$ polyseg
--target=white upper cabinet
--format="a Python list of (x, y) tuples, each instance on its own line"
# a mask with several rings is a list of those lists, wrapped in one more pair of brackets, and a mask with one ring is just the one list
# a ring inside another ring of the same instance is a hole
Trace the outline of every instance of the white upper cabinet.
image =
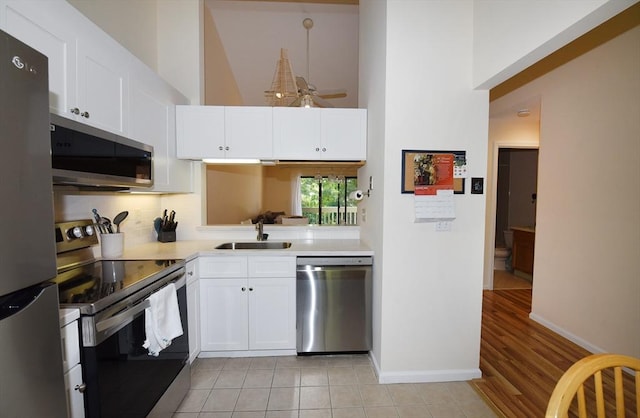
[(50, 107), (51, 111), (65, 117), (71, 118), (93, 126), (119, 134), (126, 134), (128, 113), (127, 104), (128, 85), (127, 56), (124, 49), (96, 27), (85, 17), (68, 3), (59, 1), (46, 1), (0, 0), (0, 23), (4, 30), (47, 56), (49, 61)]
[(268, 107), (190, 106), (178, 106), (177, 115), (178, 158), (190, 159), (217, 158), (246, 158), (269, 159), (273, 157), (272, 130), (272, 108)]
[(225, 153), (224, 147), (220, 148), (224, 143), (224, 107), (220, 106), (176, 106), (176, 113), (177, 147), (177, 158), (191, 159), (214, 158), (224, 158)]
[(128, 69), (128, 57), (123, 49), (112, 40), (103, 34), (86, 31), (77, 40), (77, 93), (76, 104), (71, 106), (71, 112), (84, 123), (123, 135), (129, 133), (127, 124), (129, 120), (128, 97), (129, 82)]
[(49, 63), (50, 112), (154, 146), (154, 185), (150, 191), (165, 192), (192, 192), (192, 168), (190, 162), (177, 159), (175, 105), (188, 103), (186, 98), (67, 2), (60, 0), (0, 0), (0, 28), (46, 55)]
[(59, 10), (51, 10), (47, 7), (34, 7), (34, 3), (18, 0), (0, 0), (0, 28), (34, 48), (48, 57), (49, 74), (50, 104), (50, 111), (59, 115), (71, 117), (70, 108), (76, 105), (76, 37), (71, 26), (59, 24)]
[(190, 161), (176, 159), (176, 107), (174, 103), (186, 103), (187, 99), (169, 85), (154, 75), (152, 71), (142, 64), (135, 62), (131, 65), (130, 100), (129, 104), (132, 117), (129, 124), (129, 135), (132, 139), (154, 146), (153, 178), (154, 184), (150, 191), (163, 192), (192, 192), (192, 173)]
[(232, 107), (228, 106), (225, 109), (225, 150), (227, 158), (247, 158), (270, 159), (273, 157), (272, 122), (272, 107), (236, 106)]
[(249, 158), (283, 160), (336, 161), (358, 161), (366, 159), (367, 133), (367, 109), (357, 109), (232, 106), (178, 106), (177, 125), (178, 158), (193, 159), (218, 158)]
[(131, 79), (129, 97), (129, 105), (131, 112), (131, 118), (129, 124), (130, 138), (153, 146), (153, 186), (150, 191), (159, 192), (180, 192), (187, 193), (193, 191), (192, 171), (190, 161), (176, 159), (176, 108), (175, 103), (186, 103), (187, 99), (172, 87), (154, 75), (152, 70), (138, 62), (132, 62), (131, 67)]
[(279, 159), (290, 160), (318, 160), (322, 159), (324, 154), (321, 147), (321, 108), (276, 107), (273, 112), (274, 116), (274, 152)]
[(332, 160), (339, 161), (366, 160), (367, 126), (367, 109), (323, 108), (297, 108), (275, 107), (274, 111), (274, 156), (279, 159), (288, 160)]
[(332, 160), (366, 160), (367, 130), (367, 113), (366, 109), (347, 109), (325, 108), (321, 110), (321, 144), (324, 150), (325, 159)]

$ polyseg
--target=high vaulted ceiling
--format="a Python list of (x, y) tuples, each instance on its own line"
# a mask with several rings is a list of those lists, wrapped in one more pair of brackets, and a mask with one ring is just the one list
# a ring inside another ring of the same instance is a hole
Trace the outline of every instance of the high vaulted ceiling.
[[(261, 106), (267, 105), (264, 91), (271, 88), (281, 48), (286, 48), (294, 75), (304, 77), (317, 88), (319, 92), (343, 89), (347, 90), (347, 97), (329, 100), (336, 107), (358, 107), (358, 64), (359, 6), (351, 4), (353, 0), (337, 0), (317, 2), (291, 2), (243, 0), (206, 0), (205, 4), (211, 17), (212, 27), (205, 29), (205, 45), (210, 43), (220, 45), (216, 52), (217, 58), (206, 60), (206, 84), (221, 83), (217, 92), (223, 91), (225, 86), (236, 84), (236, 93), (232, 98), (220, 97), (226, 94), (217, 93), (212, 101), (207, 94), (207, 104)], [(302, 23), (305, 18), (311, 18), (314, 24), (309, 33), (309, 66), (307, 71), (307, 32)]]
[(246, 1), (269, 2), (277, 2), (296, 3), (327, 4), (358, 5), (360, 0), (237, 0), (240, 1)]

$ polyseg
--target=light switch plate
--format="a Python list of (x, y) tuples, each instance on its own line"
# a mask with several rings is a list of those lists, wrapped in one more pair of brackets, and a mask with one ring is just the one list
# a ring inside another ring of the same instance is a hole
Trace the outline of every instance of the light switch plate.
[(437, 223), (436, 221), (435, 229), (436, 231), (441, 232), (451, 231), (452, 223), (451, 221), (438, 221)]
[(471, 179), (471, 194), (483, 194), (483, 178), (473, 177)]

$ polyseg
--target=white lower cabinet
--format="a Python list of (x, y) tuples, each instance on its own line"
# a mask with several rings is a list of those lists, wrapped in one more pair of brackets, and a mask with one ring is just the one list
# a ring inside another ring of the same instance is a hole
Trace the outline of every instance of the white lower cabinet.
[[(80, 346), (78, 322), (79, 313), (71, 313), (61, 314), (61, 339), (63, 358), (63, 364), (65, 387), (67, 396), (68, 418), (85, 418), (84, 399), (84, 385), (82, 373), (82, 367), (80, 363)], [(65, 310), (66, 313), (72, 310)]]
[(295, 350), (296, 343), (295, 322), (296, 303), (295, 274), (295, 257), (243, 256), (223, 257), (201, 257), (200, 273), (201, 277), (201, 351), (206, 352), (268, 350)]
[(80, 364), (77, 364), (65, 373), (65, 386), (67, 394), (69, 418), (79, 418), (85, 416), (84, 403), (84, 396), (81, 391), (84, 387), (82, 373), (82, 368)]
[(188, 339), (189, 341), (189, 362), (192, 363), (198, 355), (200, 351), (200, 284), (198, 272), (198, 265), (197, 260), (192, 260), (186, 263), (187, 282), (186, 286), (187, 296)]

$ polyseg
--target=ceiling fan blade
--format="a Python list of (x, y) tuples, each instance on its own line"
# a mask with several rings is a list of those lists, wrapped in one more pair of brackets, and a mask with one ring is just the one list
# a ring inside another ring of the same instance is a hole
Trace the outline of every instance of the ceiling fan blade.
[(302, 102), (303, 96), (299, 96), (298, 98), (293, 101), (293, 102), (289, 104), (289, 107), (300, 107), (300, 106)]
[(318, 106), (316, 107), (329, 108), (333, 108), (334, 106), (333, 104), (316, 95), (312, 95), (312, 101)]
[(317, 95), (322, 98), (327, 99), (343, 98), (347, 96), (347, 93), (345, 89), (336, 89), (332, 90), (324, 90), (317, 92)]
[(297, 76), (296, 77), (296, 82), (298, 89), (303, 91), (307, 91), (309, 90), (309, 86), (307, 82), (303, 77)]

